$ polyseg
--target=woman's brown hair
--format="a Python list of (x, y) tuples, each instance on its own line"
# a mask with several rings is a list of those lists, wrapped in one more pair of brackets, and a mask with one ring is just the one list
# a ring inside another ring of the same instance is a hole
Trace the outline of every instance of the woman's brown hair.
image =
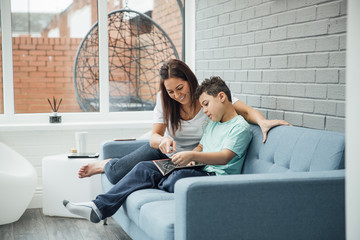
[(169, 96), (164, 84), (164, 80), (165, 81), (170, 78), (179, 78), (189, 83), (190, 91), (191, 105), (192, 109), (196, 109), (196, 102), (195, 93), (196, 89), (199, 85), (198, 81), (195, 75), (187, 65), (183, 62), (179, 60), (175, 59), (171, 59), (162, 65), (159, 72), (160, 78), (160, 88), (162, 97), (163, 113), (164, 120), (168, 127), (168, 123), (170, 122), (172, 131), (175, 135), (176, 130), (181, 129), (181, 114), (180, 116), (181, 104), (174, 100)]

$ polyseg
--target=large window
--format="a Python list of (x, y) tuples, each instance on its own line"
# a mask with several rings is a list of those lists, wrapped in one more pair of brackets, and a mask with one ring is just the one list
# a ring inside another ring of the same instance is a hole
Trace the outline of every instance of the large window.
[[(158, 69), (165, 60), (176, 57), (183, 60), (183, 0), (110, 0), (106, 1), (90, 0), (2, 0), (3, 25), (1, 36), (3, 41), (2, 48), (8, 59), (1, 64), (0, 69), (4, 71), (4, 77), (0, 79), (0, 119), (22, 121), (31, 118), (31, 122), (47, 120), (42, 116), (51, 112), (48, 99), (63, 99), (58, 112), (66, 114), (76, 121), (90, 120), (88, 116), (98, 119), (120, 119), (114, 114), (108, 115), (109, 112), (121, 112), (122, 120), (131, 119), (138, 116), (150, 116), (155, 103), (155, 97), (159, 87)], [(121, 8), (128, 10), (122, 19), (126, 22), (123, 32), (119, 29), (120, 20), (110, 13), (121, 12)], [(69, 114), (81, 112), (97, 112), (101, 114)]]
[[(91, 27), (97, 20), (97, 1), (71, 0), (11, 0), (12, 23), (14, 86), (14, 101), (15, 113), (48, 113), (51, 109), (47, 100), (49, 98), (63, 99), (59, 111), (64, 112), (79, 112), (81, 109), (77, 99), (77, 94), (73, 78), (73, 70), (74, 62), (78, 47), (81, 42)], [(95, 75), (98, 75), (98, 65), (88, 66)], [(91, 87), (85, 84), (87, 88), (94, 88), (98, 90), (98, 81), (91, 83)], [(98, 52), (98, 46), (93, 46)], [(98, 57), (95, 51), (93, 57)]]

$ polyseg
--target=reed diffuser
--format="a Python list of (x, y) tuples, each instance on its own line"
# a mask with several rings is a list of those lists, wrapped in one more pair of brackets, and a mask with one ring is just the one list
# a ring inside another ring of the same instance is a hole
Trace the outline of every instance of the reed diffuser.
[(54, 97), (52, 98), (53, 102), (53, 104), (49, 98), (48, 101), (52, 110), (52, 114), (49, 118), (49, 122), (52, 123), (61, 123), (61, 116), (58, 116), (58, 111), (62, 101), (62, 97), (58, 103), (58, 100)]

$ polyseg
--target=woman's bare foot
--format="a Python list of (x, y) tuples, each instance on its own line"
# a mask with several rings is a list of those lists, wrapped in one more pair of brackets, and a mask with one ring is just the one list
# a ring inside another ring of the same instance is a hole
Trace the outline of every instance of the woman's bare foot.
[(104, 167), (107, 162), (109, 162), (110, 159), (105, 159), (107, 160), (98, 161), (91, 163), (89, 163), (81, 167), (78, 173), (78, 177), (81, 178), (88, 177), (92, 176), (96, 174), (104, 173)]

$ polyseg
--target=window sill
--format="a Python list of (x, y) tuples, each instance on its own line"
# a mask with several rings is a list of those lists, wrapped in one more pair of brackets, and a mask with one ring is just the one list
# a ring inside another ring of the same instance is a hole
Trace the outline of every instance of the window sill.
[(102, 129), (122, 129), (127, 128), (125, 129), (137, 128), (141, 127), (142, 128), (152, 128), (152, 120), (146, 120), (138, 121), (129, 121), (95, 122), (86, 122), (64, 123), (32, 123), (26, 124), (22, 123), (14, 124), (0, 124), (0, 132), (8, 132), (31, 131), (54, 131), (75, 130), (79, 130)]
[(38, 131), (47, 131), (80, 130), (103, 129), (116, 129), (147, 128), (152, 129), (152, 111), (143, 112), (134, 112), (112, 113), (105, 114), (97, 113), (59, 113), (59, 116), (62, 116), (62, 123), (49, 123), (49, 118), (50, 114), (16, 114), (8, 116), (4, 115), (0, 115), (0, 132)]

